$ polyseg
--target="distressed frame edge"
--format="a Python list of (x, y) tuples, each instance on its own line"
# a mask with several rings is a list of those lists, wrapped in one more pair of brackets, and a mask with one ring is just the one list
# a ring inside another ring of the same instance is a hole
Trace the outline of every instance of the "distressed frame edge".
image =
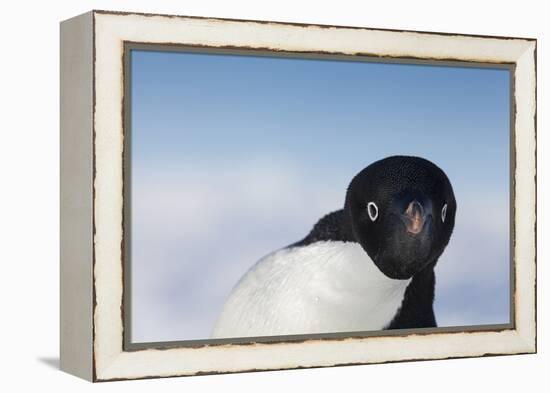
[(93, 31), (94, 12), (88, 12), (62, 22), (59, 26), (60, 60), (60, 252), (59, 268), (60, 311), (59, 320), (60, 326), (59, 349), (61, 370), (92, 382), (95, 377), (93, 361), (93, 276), (92, 266), (93, 254), (93, 136), (93, 48), (94, 44)]
[[(497, 353), (490, 353), (456, 356), (457, 357), (462, 357), (485, 356), (527, 353), (532, 353), (536, 352), (536, 310), (532, 310), (535, 312), (533, 323), (534, 321), (534, 334), (518, 325), (515, 331), (515, 338), (521, 342), (521, 350), (509, 353), (505, 353), (505, 351)], [(118, 363), (125, 360), (120, 357), (122, 356), (117, 356), (111, 359), (112, 363), (108, 367), (101, 370), (99, 377), (94, 373), (94, 380), (99, 381), (126, 379), (134, 379), (160, 377), (177, 376), (189, 375), (206, 374), (211, 372), (199, 372), (191, 374), (179, 373), (175, 373), (168, 375), (151, 375), (127, 377), (121, 376), (114, 376), (108, 372), (112, 365), (116, 369), (115, 363)], [(535, 65), (534, 70), (534, 76), (535, 82), (534, 87), (536, 90), (536, 40), (528, 39), (526, 41), (526, 52), (532, 43), (532, 48), (535, 55), (534, 58)], [(533, 125), (533, 129), (527, 131), (532, 132), (535, 137), (535, 154), (536, 152), (536, 97), (532, 97), (533, 99), (535, 121)], [(391, 360), (387, 362), (415, 360), (425, 360), (447, 358), (454, 358), (454, 356), (442, 356), (440, 357), (431, 357), (423, 359), (413, 359), (401, 358), (398, 360)], [(357, 363), (358, 364), (385, 363), (387, 361), (376, 361), (368, 362), (369, 361)], [(233, 372), (254, 371), (252, 370), (236, 370), (231, 371), (217, 371), (212, 373)], [(337, 364), (316, 366), (312, 365), (305, 367), (325, 367), (339, 365)], [(293, 366), (287, 367), (276, 368), (276, 369), (299, 368), (303, 366)], [(536, 235), (536, 227), (534, 226), (532, 235)], [(534, 252), (535, 264), (536, 262), (536, 249), (535, 247)], [(534, 165), (535, 177), (536, 175), (536, 160)], [(536, 210), (535, 210), (534, 223), (536, 224)], [(535, 291), (533, 300), (536, 301), (536, 293)], [(535, 267), (535, 274), (534, 278), (536, 281), (536, 264)], [(533, 186), (536, 187), (536, 177)], [(270, 370), (270, 368), (265, 368), (261, 370)], [(108, 15), (113, 15), (114, 13), (109, 12)], [(496, 37), (499, 39), (506, 39), (501, 37)], [(454, 37), (459, 35), (450, 34)], [(277, 22), (274, 24), (285, 24)], [(535, 209), (536, 209), (536, 198), (535, 200)], [(518, 133), (515, 137), (519, 138)], [(469, 35), (460, 35), (464, 37)], [(94, 343), (96, 337), (94, 335)], [(194, 18), (192, 17), (184, 17), (187, 18)], [(425, 33), (428, 34), (435, 34), (433, 33)], [(363, 28), (366, 30), (371, 30), (369, 29)]]
[(350, 29), (365, 30), (387, 32), (398, 32), (439, 35), (453, 37), (461, 37), (484, 38), (507, 40), (515, 40), (536, 41), (537, 39), (533, 37), (503, 36), (479, 34), (455, 33), (435, 31), (420, 30), (398, 29), (382, 28), (358, 26), (354, 25), (337, 25), (317, 23), (278, 21), (255, 19), (232, 18), (216, 17), (212, 16), (208, 17), (193, 15), (157, 13), (152, 13), (133, 11), (117, 11), (101, 9), (95, 9), (91, 12), (100, 15), (140, 16), (151, 17), (176, 18), (181, 19), (190, 19), (210, 21), (233, 22), (237, 22), (274, 25), (302, 27), (304, 28), (311, 27), (316, 27), (326, 29)]
[[(514, 253), (515, 265), (515, 316), (516, 330), (530, 353), (537, 353), (537, 212), (537, 65), (537, 41), (533, 40), (527, 44), (525, 50), (516, 62), (516, 77), (514, 84), (516, 89), (514, 98), (515, 104), (515, 148), (514, 199), (514, 225), (515, 231), (513, 239), (515, 247)], [(518, 280), (518, 271), (522, 277)]]

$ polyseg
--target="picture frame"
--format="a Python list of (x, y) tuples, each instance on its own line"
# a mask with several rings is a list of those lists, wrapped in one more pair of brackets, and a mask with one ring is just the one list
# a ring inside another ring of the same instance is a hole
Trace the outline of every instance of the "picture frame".
[[(536, 39), (499, 37), (288, 23), (97, 11), (92, 11), (61, 23), (61, 193), (60, 320), (60, 364), (62, 370), (91, 381), (102, 381), (300, 368), (532, 353), (536, 350)], [(511, 279), (511, 323), (505, 325), (384, 331), (355, 334), (327, 334), (292, 337), (180, 342), (152, 345), (133, 344), (129, 339), (128, 309), (130, 301), (128, 290), (127, 204), (128, 127), (127, 92), (128, 51), (132, 48), (157, 45), (163, 49), (313, 58), (336, 58), (360, 61), (429, 64), (493, 65), (509, 69), (512, 76), (512, 104), (510, 139)]]

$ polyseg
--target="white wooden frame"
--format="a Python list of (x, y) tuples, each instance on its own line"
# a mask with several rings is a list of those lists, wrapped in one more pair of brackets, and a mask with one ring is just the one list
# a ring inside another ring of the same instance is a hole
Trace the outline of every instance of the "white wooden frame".
[[(507, 354), (532, 353), (536, 351), (536, 93), (536, 40), (310, 25), (92, 11), (61, 23), (61, 363), (61, 369), (86, 379), (95, 381), (308, 367)], [(513, 97), (514, 101), (512, 161), (513, 253), (513, 323), (507, 328), (482, 330), (407, 332), (397, 335), (374, 335), (362, 337), (317, 337), (306, 340), (248, 344), (234, 343), (156, 348), (128, 349), (124, 344), (123, 284), (124, 280), (123, 246), (124, 48), (128, 42), (193, 47), (224, 48), (230, 50), (259, 50), (310, 55), (368, 56), (391, 61), (406, 59), (507, 64), (513, 67)]]

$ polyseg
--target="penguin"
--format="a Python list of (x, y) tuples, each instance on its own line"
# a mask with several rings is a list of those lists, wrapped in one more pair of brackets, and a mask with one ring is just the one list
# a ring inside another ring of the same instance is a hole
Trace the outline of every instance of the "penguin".
[(454, 226), (457, 206), (452, 186), (444, 171), (427, 159), (411, 156), (391, 156), (370, 164), (353, 177), (347, 189), (343, 208), (323, 216), (304, 239), (264, 256), (244, 274), (229, 294), (212, 332), (212, 338), (249, 337), (330, 333), (437, 327), (433, 307), (435, 284), (434, 267), (449, 242)]

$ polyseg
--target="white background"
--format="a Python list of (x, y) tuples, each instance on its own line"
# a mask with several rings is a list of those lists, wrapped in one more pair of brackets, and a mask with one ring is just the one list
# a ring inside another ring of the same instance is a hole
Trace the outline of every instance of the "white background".
[[(543, 239), (548, 239), (547, 209), (544, 200), (548, 200), (548, 138), (545, 134), (545, 94), (548, 90), (545, 70), (550, 66), (548, 11), (544, 9), (544, 2), (528, 1), (464, 1), (456, 2), (430, 1), (310, 1), (212, 1), (80, 1), (34, 2), (22, 1), (5, 3), (1, 13), (0, 108), (0, 232), (0, 312), (0, 390), (4, 392), (37, 389), (56, 391), (151, 391), (304, 391), (356, 390), (361, 391), (442, 391), (449, 392), (480, 391), (542, 391), (548, 388), (549, 352), (548, 328), (548, 270), (544, 265), (549, 250)], [(538, 37), (538, 107), (539, 227), (538, 310), (539, 354), (531, 355), (332, 368), (109, 383), (93, 385), (58, 371), (58, 258), (59, 254), (58, 201), (58, 124), (59, 22), (92, 9), (105, 9), (296, 22), (495, 35)]]

